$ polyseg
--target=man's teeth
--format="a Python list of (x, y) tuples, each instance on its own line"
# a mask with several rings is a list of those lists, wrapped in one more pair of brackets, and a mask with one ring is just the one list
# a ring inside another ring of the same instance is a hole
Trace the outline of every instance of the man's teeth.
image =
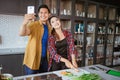
[(40, 17), (43, 19), (45, 19), (45, 17)]

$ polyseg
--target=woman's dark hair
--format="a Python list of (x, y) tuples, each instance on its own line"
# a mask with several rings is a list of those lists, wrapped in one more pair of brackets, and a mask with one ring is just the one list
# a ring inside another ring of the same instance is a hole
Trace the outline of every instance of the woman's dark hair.
[(48, 20), (51, 26), (51, 23), (50, 22), (53, 17), (59, 18), (56, 16), (50, 16), (48, 19)]
[[(52, 35), (59, 40), (59, 36), (55, 30), (54, 27), (51, 32)], [(51, 25), (51, 19), (54, 17), (59, 18), (56, 16), (51, 16), (51, 18), (50, 16), (48, 20), (50, 25)]]
[(50, 10), (46, 4), (43, 4), (39, 6), (38, 11), (39, 12), (41, 8), (46, 8), (50, 14)]

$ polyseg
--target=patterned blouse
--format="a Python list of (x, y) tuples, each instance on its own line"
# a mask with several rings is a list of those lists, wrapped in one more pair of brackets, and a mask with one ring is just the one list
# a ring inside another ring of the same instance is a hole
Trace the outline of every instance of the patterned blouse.
[[(56, 61), (56, 62), (60, 62), (60, 58), (62, 57), (58, 54), (57, 55), (57, 50), (55, 46), (56, 40), (54, 36), (52, 35), (50, 35), (48, 39), (48, 48), (50, 55), (50, 57), (48, 67), (48, 72), (50, 70), (52, 62), (52, 59)], [(65, 30), (63, 30), (63, 33), (67, 40), (68, 46), (67, 51), (68, 49), (67, 53), (68, 51), (68, 60), (72, 61), (71, 60), (71, 54), (75, 54), (77, 57), (77, 51), (75, 49), (74, 41), (73, 37), (71, 33)]]

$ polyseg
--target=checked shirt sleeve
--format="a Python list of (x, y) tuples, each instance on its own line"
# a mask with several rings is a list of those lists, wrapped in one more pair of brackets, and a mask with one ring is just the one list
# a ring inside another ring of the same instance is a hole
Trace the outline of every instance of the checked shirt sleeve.
[(56, 62), (60, 62), (60, 60), (61, 56), (57, 54), (57, 52), (55, 46), (55, 40), (53, 36), (49, 36), (48, 41), (48, 49), (50, 54), (50, 58), (54, 59)]
[(74, 40), (72, 35), (69, 31), (67, 36), (68, 36), (69, 49), (69, 53), (71, 54), (75, 54), (77, 57), (77, 52), (75, 48), (74, 41)]

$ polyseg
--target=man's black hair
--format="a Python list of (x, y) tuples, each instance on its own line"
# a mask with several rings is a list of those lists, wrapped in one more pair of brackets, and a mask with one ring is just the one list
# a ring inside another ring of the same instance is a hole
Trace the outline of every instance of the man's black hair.
[(41, 8), (45, 8), (49, 10), (48, 11), (50, 14), (50, 10), (46, 4), (43, 4), (39, 6), (38, 11), (39, 12)]

